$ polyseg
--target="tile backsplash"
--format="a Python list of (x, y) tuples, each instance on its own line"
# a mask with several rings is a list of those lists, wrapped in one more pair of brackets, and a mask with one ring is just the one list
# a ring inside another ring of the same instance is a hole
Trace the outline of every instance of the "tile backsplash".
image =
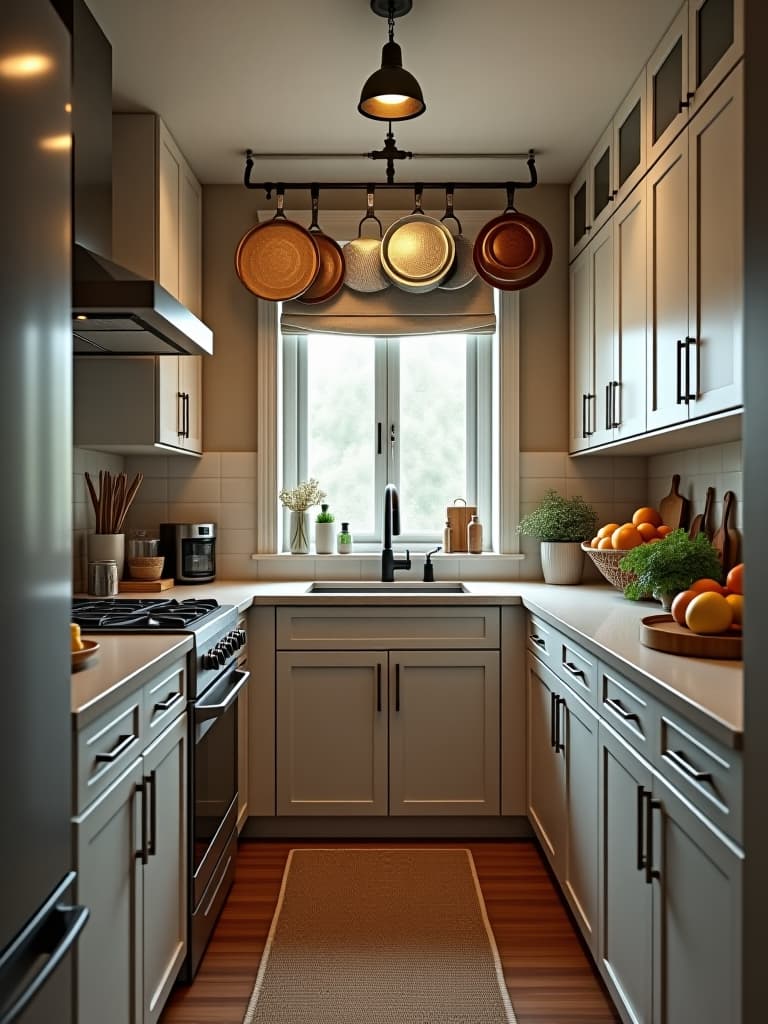
[(650, 457), (648, 463), (649, 503), (655, 505), (670, 491), (672, 477), (676, 472), (681, 478), (679, 489), (681, 494), (691, 501), (690, 517), (703, 512), (707, 488), (711, 485), (715, 490), (713, 509), (709, 525), (715, 530), (721, 523), (724, 493), (732, 490), (736, 499), (731, 525), (739, 528), (741, 520), (741, 503), (743, 499), (742, 446), (740, 441), (686, 450)]

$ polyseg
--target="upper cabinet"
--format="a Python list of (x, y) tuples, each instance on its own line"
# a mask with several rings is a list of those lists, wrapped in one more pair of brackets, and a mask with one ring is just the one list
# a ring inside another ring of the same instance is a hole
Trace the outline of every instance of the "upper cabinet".
[(156, 114), (114, 114), (113, 119), (113, 258), (138, 274), (154, 279), (198, 317), (202, 317), (201, 187), (164, 123)]
[(616, 207), (620, 204), (642, 178), (646, 169), (646, 72), (645, 67), (634, 83), (615, 115), (613, 121), (614, 150), (616, 154), (614, 176), (614, 197)]

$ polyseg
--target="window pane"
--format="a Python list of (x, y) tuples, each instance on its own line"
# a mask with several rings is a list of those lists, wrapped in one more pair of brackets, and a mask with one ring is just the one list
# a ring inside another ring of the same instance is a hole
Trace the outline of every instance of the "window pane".
[(466, 335), (442, 335), (435, 337), (406, 339), (400, 341), (400, 432), (399, 445), (400, 471), (400, 511), (402, 532), (408, 534), (428, 533), (439, 537), (445, 520), (445, 509), (457, 496), (466, 497), (467, 484), (466, 469), (467, 376)]
[(318, 479), (338, 523), (349, 520), (351, 535), (372, 534), (375, 528), (374, 493), (374, 476), (375, 396), (374, 361), (375, 347), (373, 338), (324, 335), (309, 335), (307, 340), (308, 370), (308, 474)]

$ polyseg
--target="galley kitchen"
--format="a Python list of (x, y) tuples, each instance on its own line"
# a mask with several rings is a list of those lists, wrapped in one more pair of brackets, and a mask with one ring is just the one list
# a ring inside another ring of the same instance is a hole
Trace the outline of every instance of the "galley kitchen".
[(477, 0), (287, 0), (281, 5), (241, 0), (6, 0), (0, 32), (0, 108), (3, 126), (3, 396), (4, 672), (0, 1024), (293, 1024), (310, 1021), (645, 1024), (756, 1024), (764, 1019), (762, 928), (768, 908), (763, 797), (768, 719), (757, 622), (765, 607), (766, 410), (764, 125), (768, 12), (759, 0)]

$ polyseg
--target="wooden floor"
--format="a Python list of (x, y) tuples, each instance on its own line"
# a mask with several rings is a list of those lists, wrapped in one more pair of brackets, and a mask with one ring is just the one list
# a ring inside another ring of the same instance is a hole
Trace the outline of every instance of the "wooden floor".
[[(558, 893), (535, 843), (530, 841), (437, 843), (438, 847), (455, 846), (471, 849), (504, 969), (504, 975), (519, 1024), (618, 1024), (619, 1020)], [(235, 883), (192, 987), (176, 988), (161, 1018), (161, 1024), (242, 1024), (276, 903), (288, 850), (303, 846), (387, 846), (383, 843), (280, 842), (246, 841), (240, 844)], [(394, 846), (427, 844), (398, 842)]]

